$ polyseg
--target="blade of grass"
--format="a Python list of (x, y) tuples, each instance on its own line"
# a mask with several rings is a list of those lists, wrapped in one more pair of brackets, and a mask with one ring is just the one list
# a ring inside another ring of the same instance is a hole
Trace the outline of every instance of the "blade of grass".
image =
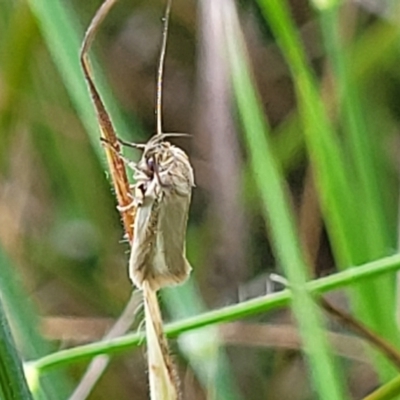
[[(280, 292), (260, 297), (198, 315), (166, 325), (165, 332), (168, 337), (175, 337), (189, 331), (225, 322), (231, 322), (238, 319), (249, 317), (287, 306), (292, 301), (292, 292), (286, 289)], [(145, 339), (143, 331), (114, 339), (81, 346), (57, 352), (27, 363), (32, 368), (42, 373), (49, 369), (89, 358), (101, 354), (109, 354), (124, 351), (143, 344)], [(317, 295), (341, 288), (350, 287), (365, 280), (373, 279), (384, 274), (396, 272), (400, 269), (400, 254), (392, 256), (351, 268), (333, 275), (307, 282), (305, 285), (308, 292), (313, 295)]]
[[(37, 311), (34, 309), (16, 276), (15, 271), (18, 269), (13, 266), (0, 247), (0, 292), (5, 306), (11, 318), (10, 320), (18, 347), (25, 358), (33, 358), (40, 357), (52, 350), (50, 345), (41, 337), (38, 331), (39, 322), (37, 316)], [(44, 377), (31, 389), (36, 399), (53, 399), (59, 396), (66, 397), (68, 392), (69, 387), (65, 378), (62, 374), (59, 373)]]
[[(357, 41), (353, 46), (351, 62), (347, 64), (349, 79), (353, 81), (353, 85), (364, 85), (366, 80), (376, 71), (386, 65), (395, 51), (395, 47), (399, 41), (400, 30), (391, 25), (377, 21), (374, 25), (370, 26)], [(298, 128), (299, 122), (299, 114), (295, 111), (290, 117), (283, 121), (282, 125), (274, 130), (273, 141), (274, 153), (282, 166), (284, 173), (297, 165), (298, 159), (302, 156), (304, 145), (304, 137)], [(376, 47), (375, 43), (381, 44)]]
[[(348, 144), (348, 153), (353, 163), (356, 178), (353, 190), (358, 198), (363, 198), (363, 207), (357, 208), (358, 218), (358, 225), (365, 239), (366, 244), (362, 254), (370, 259), (377, 258), (385, 254), (387, 249), (395, 246), (389, 235), (388, 225), (382, 207), (383, 202), (377, 176), (378, 169), (373, 156), (375, 143), (371, 139), (371, 133), (363, 115), (366, 112), (362, 108), (358, 91), (354, 81), (350, 76), (349, 48), (344, 46), (340, 34), (340, 8), (334, 4), (330, 7), (321, 8), (320, 19), (327, 55), (332, 67), (340, 118), (345, 133), (344, 139)], [(394, 311), (394, 286), (390, 284), (391, 276), (374, 283), (375, 296), (379, 297), (380, 301), (379, 308), (370, 309), (370, 320), (376, 325), (389, 327), (388, 321), (387, 314), (380, 312), (382, 308)], [(360, 287), (359, 291), (363, 298), (371, 297), (371, 287)], [(392, 339), (397, 337), (394, 335), (390, 335)]]
[(15, 345), (2, 304), (2, 300), (0, 298), (0, 384), (3, 397), (4, 400), (30, 400), (32, 397), (27, 385), (26, 379), (23, 370), (21, 361), (16, 350)]
[[(330, 239), (338, 265), (342, 268), (349, 265), (362, 263), (372, 258), (367, 250), (368, 246), (362, 226), (362, 215), (359, 210), (359, 198), (353, 190), (354, 183), (357, 178), (351, 165), (346, 165), (337, 139), (325, 111), (323, 104), (317, 91), (317, 87), (311, 69), (308, 65), (301, 43), (293, 22), (289, 15), (289, 11), (286, 2), (281, 0), (259, 0), (260, 7), (269, 23), (288, 63), (291, 70), (300, 108), (306, 142), (313, 167), (321, 200), (321, 204)], [(394, 316), (394, 303), (388, 303), (394, 287), (394, 278), (388, 276), (383, 278), (378, 282), (371, 282), (361, 287), (356, 287), (353, 293), (353, 302), (365, 322), (391, 342), (396, 343), (398, 334), (394, 319), (385, 317), (380, 310), (386, 309), (385, 315)], [(379, 364), (379, 371), (383, 377), (388, 378), (393, 375), (393, 370), (383, 360)], [(389, 292), (388, 296), (381, 296), (383, 286)]]
[(323, 321), (319, 311), (306, 290), (307, 268), (304, 257), (301, 251), (298, 237), (289, 204), (288, 198), (284, 189), (284, 179), (273, 158), (270, 144), (267, 139), (269, 129), (266, 122), (249, 73), (244, 42), (236, 13), (233, 6), (229, 7), (227, 2), (222, 11), (225, 21), (227, 47), (234, 91), (239, 112), (244, 129), (246, 141), (249, 152), (256, 183), (262, 199), (264, 214), (269, 223), (273, 244), (277, 258), (287, 277), (293, 293), (293, 310), (296, 317), (304, 347), (310, 366), (314, 386), (320, 398), (325, 399), (347, 399), (329, 344), (323, 331)]
[(349, 143), (351, 158), (354, 164), (357, 177), (357, 184), (352, 187), (357, 192), (357, 196), (363, 199), (363, 206), (359, 211), (361, 215), (360, 222), (364, 226), (362, 234), (366, 237), (367, 245), (365, 251), (370, 259), (377, 258), (384, 255), (388, 247), (395, 245), (391, 241), (386, 228), (387, 224), (381, 206), (383, 202), (379, 190), (378, 179), (376, 175), (377, 167), (374, 163), (372, 141), (368, 139), (371, 134), (365, 121), (359, 95), (354, 81), (349, 74), (350, 68), (348, 49), (344, 48), (340, 38), (339, 27), (340, 22), (338, 6), (329, 8), (324, 8), (320, 15), (321, 24), (328, 57), (333, 68), (334, 81), (341, 122), (346, 133), (345, 138)]
[(398, 398), (400, 394), (400, 376), (398, 376), (393, 379), (370, 394), (363, 398), (363, 400), (390, 400)]
[[(344, 171), (344, 161), (339, 148), (339, 144), (329, 123), (315, 84), (312, 74), (305, 59), (300, 40), (291, 20), (285, 1), (267, 1), (259, 0), (260, 7), (266, 18), (269, 21), (291, 70), (299, 103), (300, 111), (308, 152), (314, 165), (315, 174), (317, 178), (317, 182), (326, 193), (333, 194), (348, 193), (350, 189)], [(326, 222), (330, 231), (336, 258), (340, 266), (350, 265), (352, 260), (351, 253), (353, 248), (362, 248), (362, 243), (358, 239), (358, 235), (350, 234), (341, 223), (343, 218), (352, 227), (354, 219), (352, 211), (354, 205), (350, 198), (345, 196), (341, 199), (342, 203), (336, 202), (334, 196), (329, 196), (324, 193), (322, 197), (322, 205), (324, 213), (327, 217)]]
[[(29, 76), (27, 72), (30, 68), (32, 60), (32, 48), (38, 35), (37, 28), (33, 17), (26, 3), (15, 3), (14, 9), (9, 19), (0, 32), (2, 39), (0, 46), (0, 64), (2, 79), (5, 83), (2, 93), (2, 104), (0, 116), (0, 125), (2, 133), (1, 138), (1, 152), (5, 152), (8, 148), (7, 143), (10, 130), (9, 127), (15, 115), (20, 117), (23, 100), (21, 95), (26, 87)], [(2, 13), (5, 6), (2, 5)]]
[[(29, 0), (29, 4), (38, 21), (39, 26), (48, 48), (56, 65), (59, 70), (72, 101), (88, 133), (94, 148), (101, 160), (104, 160), (103, 151), (100, 145), (98, 130), (98, 126), (94, 112), (91, 106), (91, 100), (86, 88), (82, 72), (79, 63), (79, 51), (83, 35), (83, 31), (79, 26), (77, 20), (68, 4), (59, 0)], [(113, 116), (113, 121), (116, 125), (117, 131), (121, 137), (128, 139), (128, 129), (121, 114), (118, 109), (117, 103), (111, 94), (112, 92), (103, 79), (100, 74), (96, 74), (101, 87), (109, 110)], [(135, 126), (133, 131), (138, 132), (140, 127)]]

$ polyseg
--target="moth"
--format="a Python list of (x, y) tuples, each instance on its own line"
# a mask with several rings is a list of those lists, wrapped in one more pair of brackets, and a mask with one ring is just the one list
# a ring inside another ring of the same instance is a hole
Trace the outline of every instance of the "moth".
[(162, 287), (180, 283), (187, 279), (191, 269), (185, 255), (185, 240), (188, 215), (194, 181), (194, 174), (188, 157), (184, 151), (164, 140), (169, 134), (157, 134), (144, 146), (142, 157), (134, 168), (134, 178), (136, 183), (133, 187), (133, 196), (136, 215), (134, 222), (134, 235), (129, 263), (129, 272), (131, 280), (137, 287), (141, 288), (143, 281), (147, 280), (152, 290), (157, 290)]
[[(81, 62), (96, 111), (113, 179), (120, 211), (131, 246), (129, 262), (129, 275), (134, 285), (141, 289), (144, 282), (154, 291), (166, 286), (182, 283), (190, 275), (191, 267), (185, 255), (185, 240), (189, 209), (194, 181), (193, 170), (187, 155), (182, 149), (165, 140), (169, 137), (186, 135), (185, 134), (163, 133), (161, 116), (163, 67), (164, 63), (171, 0), (168, 1), (164, 21), (163, 39), (158, 69), (156, 105), (157, 123), (157, 133), (145, 144), (127, 143), (117, 137), (113, 125), (92, 77), (87, 54), (98, 27), (116, 0), (106, 0), (98, 11), (86, 33), (81, 51)], [(144, 151), (138, 163), (133, 163), (120, 155), (120, 144), (137, 148)], [(121, 161), (134, 171), (135, 185), (129, 186), (126, 176), (126, 171), (122, 171)]]

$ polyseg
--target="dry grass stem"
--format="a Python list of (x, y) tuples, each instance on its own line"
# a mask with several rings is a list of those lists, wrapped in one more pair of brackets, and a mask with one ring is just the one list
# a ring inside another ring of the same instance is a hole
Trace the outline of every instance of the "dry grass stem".
[[(132, 163), (120, 155), (120, 143), (125, 144), (118, 139), (110, 117), (93, 80), (87, 53), (101, 22), (117, 0), (106, 0), (95, 15), (86, 33), (81, 50), (81, 63), (95, 108), (110, 171), (118, 203), (126, 234), (132, 247), (129, 265), (129, 272), (133, 284), (142, 290), (144, 302), (147, 340), (150, 395), (152, 400), (175, 400), (179, 398), (179, 380), (169, 353), (167, 340), (163, 332), (163, 324), (156, 293), (158, 289), (169, 285), (182, 283), (189, 275), (191, 268), (185, 256), (185, 244), (186, 228), (192, 188), (194, 184), (193, 172), (188, 157), (181, 149), (163, 140), (167, 137), (178, 134), (163, 134), (161, 117), (163, 69), (165, 55), (171, 0), (167, 2), (164, 20), (163, 38), (157, 77), (157, 97), (156, 101), (157, 133), (146, 145), (131, 145), (144, 151), (138, 164)], [(133, 169), (136, 182), (132, 189), (129, 184), (126, 172), (126, 164)]]
[(100, 24), (116, 1), (117, 0), (106, 0), (97, 12), (86, 32), (81, 49), (80, 59), (85, 78), (87, 82), (95, 109), (101, 133), (101, 136), (108, 145), (104, 146), (106, 154), (115, 193), (124, 227), (128, 239), (131, 244), (134, 235), (133, 229), (135, 214), (135, 209), (132, 205), (132, 197), (130, 191), (124, 160), (119, 156), (120, 150), (120, 145), (113, 124), (95, 84), (92, 74), (90, 63), (88, 57), (88, 52), (93, 41)]
[(148, 282), (144, 282), (142, 289), (143, 291), (146, 326), (147, 354), (148, 359), (150, 394), (152, 400), (160, 400), (162, 399), (175, 400), (179, 398), (179, 379), (173, 362), (169, 353), (168, 344), (164, 334), (161, 314), (157, 298), (156, 292), (149, 286)]

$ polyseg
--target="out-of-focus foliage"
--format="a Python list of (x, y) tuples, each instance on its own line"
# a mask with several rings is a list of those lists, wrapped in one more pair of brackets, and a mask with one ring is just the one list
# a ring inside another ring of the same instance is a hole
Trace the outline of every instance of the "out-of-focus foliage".
[[(295, 239), (276, 236), (282, 218), (264, 218), (264, 209), (273, 209), (274, 193), (266, 200), (273, 186), (267, 175), (263, 186), (256, 169), (265, 167), (261, 157), (255, 162), (255, 151), (263, 146), (263, 138), (251, 146), (251, 131), (245, 121), (256, 110), (244, 108), (250, 97), (230, 87), (231, 63), (226, 51), (223, 26), (232, 22), (211, 0), (198, 1), (174, 0), (164, 82), (164, 123), (166, 132), (189, 132), (193, 137), (175, 141), (189, 152), (197, 178), (188, 230), (188, 257), (195, 268), (189, 286), (168, 290), (164, 297), (166, 320), (180, 318), (266, 293), (268, 272), (289, 273), (282, 254), (300, 242), (310, 277), (317, 277), (395, 253), (397, 247), (399, 139), (398, 124), (400, 11), (396, 2), (382, 1), (378, 7), (370, 1), (327, 2), (302, 0), (289, 2), (290, 12), (285, 15), (285, 1), (241, 1), (238, 5), (240, 27), (246, 42), (240, 72), (248, 62), (257, 93), (256, 104), (269, 122), (268, 144), (279, 174), (279, 184), (291, 199), (286, 205), (295, 221)], [(0, 289), (20, 352), (27, 361), (64, 347), (101, 339), (132, 294), (126, 268), (128, 251), (108, 180), (91, 104), (79, 67), (78, 54), (80, 39), (101, 1), (3, 0), (0, 4), (0, 247)], [(182, 338), (174, 350), (180, 368), (185, 398), (202, 399), (216, 391), (216, 398), (277, 399), (317, 398), (312, 384), (317, 364), (310, 362), (311, 374), (306, 373), (305, 360), (288, 312), (274, 312), (234, 325), (217, 340), (217, 329)], [(144, 142), (154, 131), (155, 80), (161, 35), (161, 19), (164, 1), (130, 2), (120, 0), (105, 21), (94, 44), (95, 73), (122, 138)], [(389, 275), (331, 296), (335, 302), (398, 346), (394, 276)], [(92, 394), (93, 399), (147, 398), (145, 357), (142, 350), (117, 356)], [(393, 370), (383, 357), (355, 360), (343, 346), (341, 365), (348, 379), (342, 383), (351, 398), (361, 398), (378, 384), (393, 377)], [(86, 364), (78, 364), (45, 377), (35, 395), (39, 398), (63, 399), (79, 381)], [(271, 323), (281, 328), (279, 336), (268, 336)], [(327, 328), (349, 334), (343, 328), (328, 321)], [(308, 313), (300, 305), (295, 314)], [(206, 387), (212, 377), (215, 387)]]

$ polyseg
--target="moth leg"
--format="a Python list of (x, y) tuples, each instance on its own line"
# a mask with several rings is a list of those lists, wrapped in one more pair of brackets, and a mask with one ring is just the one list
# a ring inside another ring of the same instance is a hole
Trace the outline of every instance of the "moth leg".
[(119, 156), (122, 156), (122, 154), (116, 149), (114, 145), (109, 139), (102, 137), (100, 137), (100, 142), (101, 142), (103, 146), (110, 148), (115, 153)]
[(132, 198), (132, 201), (128, 204), (126, 206), (122, 206), (118, 205), (116, 207), (119, 212), (125, 212), (130, 210), (136, 208), (136, 202), (132, 195), (131, 194), (127, 194)]
[[(137, 149), (144, 150), (146, 146), (146, 144), (139, 144), (126, 141), (117, 136), (116, 135), (116, 139), (119, 144), (123, 146), (129, 147)], [(106, 143), (112, 147), (116, 150), (111, 142), (105, 138), (101, 137), (100, 140)]]
[(145, 195), (144, 197), (143, 189), (136, 184), (137, 185), (133, 185), (133, 194), (134, 192), (133, 198), (135, 203), (137, 207), (141, 207), (143, 205), (144, 199)]
[[(107, 146), (118, 155), (119, 158), (130, 168), (135, 171), (137, 170), (136, 165), (137, 164), (127, 158), (116, 149), (110, 141), (102, 137), (100, 139), (103, 145)], [(121, 139), (117, 139), (118, 141)]]

